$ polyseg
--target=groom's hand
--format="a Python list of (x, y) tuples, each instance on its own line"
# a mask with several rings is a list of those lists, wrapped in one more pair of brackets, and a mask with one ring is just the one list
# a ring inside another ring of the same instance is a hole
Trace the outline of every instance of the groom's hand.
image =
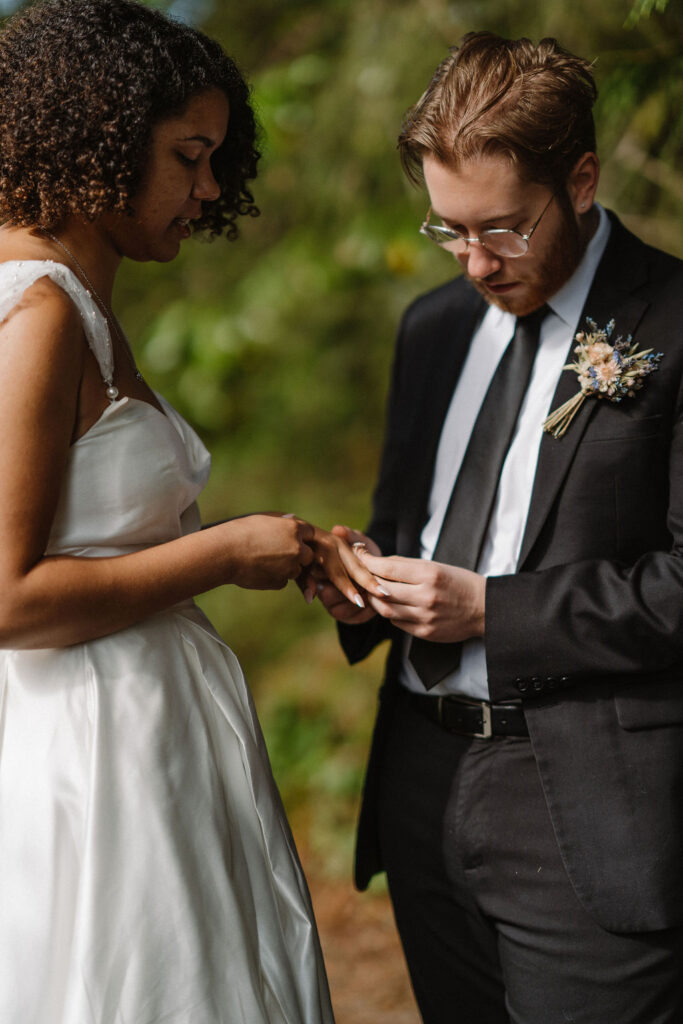
[(369, 597), (370, 604), (378, 613), (406, 632), (417, 637), (438, 642), (455, 642), (484, 636), (485, 618), (485, 577), (466, 569), (421, 559), (396, 556), (381, 558), (359, 551), (359, 556), (366, 566), (391, 594), (386, 598)]

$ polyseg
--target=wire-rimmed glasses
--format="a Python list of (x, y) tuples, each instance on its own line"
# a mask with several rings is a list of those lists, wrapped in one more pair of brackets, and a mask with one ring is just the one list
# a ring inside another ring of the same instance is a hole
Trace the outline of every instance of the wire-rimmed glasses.
[(476, 242), (492, 254), (500, 257), (517, 258), (526, 254), (529, 248), (529, 242), (556, 194), (553, 193), (536, 221), (528, 232), (524, 234), (514, 229), (492, 228), (483, 230), (478, 237), (467, 237), (448, 227), (430, 224), (429, 219), (432, 211), (430, 206), (425, 220), (419, 229), (421, 233), (441, 247), (459, 256), (467, 252), (471, 243)]

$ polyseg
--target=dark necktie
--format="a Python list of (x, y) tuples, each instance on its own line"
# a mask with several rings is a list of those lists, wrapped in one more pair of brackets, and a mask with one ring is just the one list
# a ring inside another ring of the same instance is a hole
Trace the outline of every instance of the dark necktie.
[[(550, 309), (546, 305), (525, 317), (518, 317), (514, 335), (500, 361), (492, 379), (475, 423), (462, 465), (456, 480), (433, 556), (434, 561), (475, 570), (479, 560), (503, 466), (512, 438), (522, 402), (525, 395), (538, 346), (541, 323)], [(430, 689), (459, 666), (462, 643), (442, 643), (412, 638), (409, 651), (409, 658), (426, 689)]]

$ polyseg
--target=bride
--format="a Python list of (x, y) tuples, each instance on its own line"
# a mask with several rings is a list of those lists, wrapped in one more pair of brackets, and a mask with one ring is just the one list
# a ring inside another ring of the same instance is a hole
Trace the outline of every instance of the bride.
[(377, 593), (376, 583), (340, 540), (293, 516), (250, 515), (201, 530), (195, 502), (209, 475), (209, 455), (190, 427), (142, 379), (110, 301), (121, 259), (170, 261), (194, 230), (236, 236), (236, 216), (256, 211), (246, 182), (255, 175), (254, 121), (244, 80), (216, 43), (133, 0), (42, 0), (11, 20), (0, 35), (0, 407), (2, 500), (0, 515), (0, 1018), (3, 1024), (319, 1024), (333, 1018), (309, 896), (271, 772), (252, 702), (237, 660), (191, 599), (223, 583), (250, 588), (281, 588), (315, 561), (347, 596), (362, 606), (359, 587)]

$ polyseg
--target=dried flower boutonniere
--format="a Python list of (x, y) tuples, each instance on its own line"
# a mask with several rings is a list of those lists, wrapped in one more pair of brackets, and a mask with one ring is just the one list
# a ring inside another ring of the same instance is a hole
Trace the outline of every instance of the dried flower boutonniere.
[(613, 402), (619, 402), (625, 397), (632, 397), (643, 386), (644, 378), (657, 369), (663, 353), (654, 353), (652, 349), (639, 352), (630, 335), (611, 341), (615, 321), (611, 319), (604, 329), (598, 327), (592, 319), (586, 318), (589, 331), (576, 333), (575, 339), (578, 343), (574, 349), (577, 356), (576, 361), (567, 365), (562, 369), (573, 369), (578, 377), (580, 391), (547, 417), (543, 425), (544, 430), (557, 438), (562, 438), (586, 397), (606, 398)]

